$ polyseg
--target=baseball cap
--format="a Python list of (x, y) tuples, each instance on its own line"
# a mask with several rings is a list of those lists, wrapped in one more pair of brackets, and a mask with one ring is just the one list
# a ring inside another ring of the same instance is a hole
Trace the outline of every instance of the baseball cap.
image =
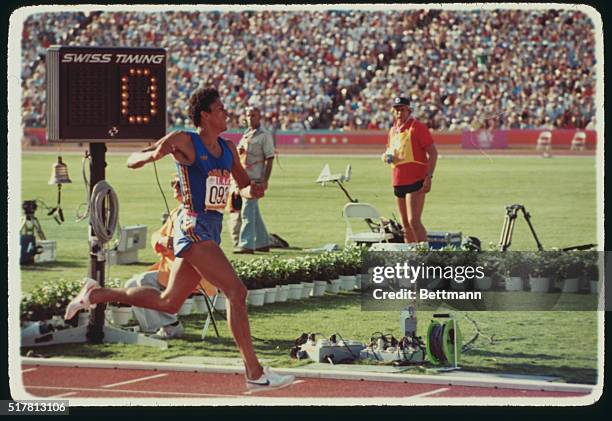
[(393, 107), (406, 106), (410, 106), (410, 102), (409, 98), (400, 96), (396, 97), (395, 97), (393, 101)]

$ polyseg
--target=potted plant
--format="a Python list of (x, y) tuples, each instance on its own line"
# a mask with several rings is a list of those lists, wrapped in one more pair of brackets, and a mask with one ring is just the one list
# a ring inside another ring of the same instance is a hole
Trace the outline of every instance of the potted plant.
[(364, 257), (367, 252), (367, 248), (363, 245), (353, 245), (348, 247), (349, 258), (349, 262), (350, 268), (352, 273), (355, 278), (355, 283), (354, 288), (361, 290), (362, 288), (361, 281), (364, 264)]
[(430, 290), (447, 290), (450, 284), (450, 280), (443, 277), (444, 269), (449, 263), (449, 257), (447, 252), (440, 250), (431, 250), (427, 251), (421, 251), (425, 269), (428, 272), (416, 281), (419, 288), (422, 288)]
[(324, 280), (328, 283), (327, 287), (327, 291), (333, 293), (338, 293), (340, 290), (341, 281), (338, 275), (335, 258), (332, 253), (326, 252), (319, 256), (317, 260), (318, 279)]
[(120, 326), (128, 324), (132, 317), (132, 306), (128, 304), (117, 302), (110, 302), (108, 305), (107, 310), (110, 314), (113, 324)]
[(303, 286), (300, 271), (295, 269), (295, 262), (297, 259), (293, 258), (285, 261), (286, 266), (285, 275), (285, 281), (288, 286), (288, 300), (300, 300), (302, 297)]
[(367, 252), (362, 254), (362, 268), (361, 285), (362, 289), (367, 289), (373, 284), (372, 280), (374, 268), (379, 267), (385, 266), (385, 260), (383, 257), (383, 252)]
[(266, 259), (262, 259), (262, 265), (263, 263), (262, 271), (262, 275), (263, 279), (262, 282), (262, 286), (264, 290), (264, 304), (271, 304), (276, 302), (277, 290), (276, 290), (278, 271), (279, 265), (282, 265), (282, 261), (276, 256)]
[(475, 268), (477, 261), (477, 253), (474, 251), (460, 251), (455, 249), (455, 251), (450, 252), (452, 257), (448, 260), (447, 267), (449, 266), (453, 268), (453, 276), (449, 283), (452, 290), (467, 291), (473, 290), (473, 277), (465, 275), (469, 268)]
[(327, 282), (317, 277), (321, 275), (317, 268), (317, 261), (315, 257), (309, 256), (305, 256), (300, 258), (300, 264), (308, 274), (308, 278), (313, 285), (310, 295), (314, 297), (322, 296), (324, 294), (327, 287)]
[(483, 291), (490, 290), (494, 287), (494, 280), (498, 275), (501, 265), (499, 252), (482, 252), (478, 254), (477, 265), (482, 268), (483, 277), (474, 277), (474, 289)]
[(341, 281), (341, 290), (350, 291), (354, 290), (355, 284), (355, 273), (354, 268), (351, 261), (350, 250), (345, 250), (344, 252), (336, 253), (335, 256), (335, 266)]
[(279, 259), (275, 261), (276, 263), (272, 269), (271, 269), (274, 273), (273, 277), (276, 284), (275, 286), (276, 292), (276, 302), (286, 302), (290, 291), (290, 273), (289, 264), (287, 260)]
[(528, 271), (528, 263), (524, 252), (515, 252), (507, 251), (501, 254), (502, 258), (500, 265), (505, 275), (505, 287), (506, 291), (522, 291), (524, 287), (523, 280), (527, 275)]
[(556, 256), (550, 252), (535, 252), (528, 255), (529, 267), (529, 283), (531, 291), (541, 293), (549, 292), (551, 288), (551, 281), (553, 280), (557, 270), (557, 263)]
[(299, 258), (291, 259), (288, 263), (288, 268), (289, 276), (294, 279), (295, 283), (299, 282), (302, 286), (301, 297), (302, 299), (306, 299), (310, 297), (314, 288), (314, 283), (313, 274), (310, 267), (303, 258), (297, 257)]
[(264, 286), (266, 274), (265, 267), (265, 261), (262, 259), (255, 259), (248, 262), (248, 263), (241, 267), (241, 274), (240, 278), (248, 290), (247, 299), (248, 304), (254, 306), (263, 306), (265, 301), (265, 291)]
[(576, 293), (579, 291), (580, 281), (585, 269), (585, 263), (580, 252), (562, 252), (562, 253), (558, 260), (558, 276), (562, 283), (561, 289), (563, 293)]
[(589, 289), (592, 294), (598, 294), (599, 292), (599, 258), (599, 252), (595, 251), (588, 251), (583, 253), (584, 266), (583, 270), (583, 274), (585, 278), (589, 283)]
[(363, 282), (367, 284), (368, 272), (368, 268), (366, 264), (366, 258), (368, 251), (368, 246), (365, 244), (351, 244), (345, 248), (343, 252), (347, 257), (347, 263), (349, 267), (349, 270), (355, 278), (354, 289), (362, 289), (362, 277), (366, 278)]

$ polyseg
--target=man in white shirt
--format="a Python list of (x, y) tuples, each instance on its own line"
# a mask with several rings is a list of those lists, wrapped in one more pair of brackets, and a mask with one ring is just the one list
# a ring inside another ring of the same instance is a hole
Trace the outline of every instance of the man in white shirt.
[[(248, 127), (240, 141), (237, 148), (242, 165), (251, 179), (262, 186), (266, 191), (272, 170), (274, 155), (274, 141), (270, 132), (261, 127), (261, 111), (255, 107), (249, 107), (246, 111), (246, 118)], [(261, 215), (257, 198), (243, 197), (242, 208), (240, 212), (241, 220), (231, 219), (232, 224), (241, 223), (238, 246), (233, 252), (237, 254), (252, 254), (256, 251), (269, 252), (269, 238), (267, 229)]]

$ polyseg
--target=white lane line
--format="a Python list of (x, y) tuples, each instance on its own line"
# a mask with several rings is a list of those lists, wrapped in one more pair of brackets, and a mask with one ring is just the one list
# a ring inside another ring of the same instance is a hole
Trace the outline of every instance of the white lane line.
[(414, 395), (410, 395), (409, 398), (413, 398), (424, 397), (447, 391), (450, 388), (441, 388), (427, 392), (422, 393)]
[(36, 368), (28, 368), (30, 369), (26, 369), (22, 370), (22, 374), (23, 373), (34, 371), (38, 369)]
[(154, 375), (135, 379), (116, 383), (111, 384), (102, 386), (100, 387), (104, 388), (111, 388), (117, 386), (129, 384), (139, 382), (156, 378), (164, 377), (168, 375), (168, 373), (162, 373), (160, 374)]
[(183, 392), (185, 393), (177, 392), (153, 391), (130, 390), (120, 389), (111, 389), (113, 390), (98, 388), (88, 388), (68, 387), (46, 386), (27, 386), (26, 384), (25, 389), (62, 390), (96, 392), (128, 393), (147, 395), (164, 395), (182, 397), (196, 396), (199, 397), (220, 397), (241, 398), (245, 397), (241, 395), (217, 394)]
[(65, 392), (67, 393), (56, 394), (58, 395), (49, 396), (49, 398), (59, 398), (71, 396), (79, 394), (76, 392)]

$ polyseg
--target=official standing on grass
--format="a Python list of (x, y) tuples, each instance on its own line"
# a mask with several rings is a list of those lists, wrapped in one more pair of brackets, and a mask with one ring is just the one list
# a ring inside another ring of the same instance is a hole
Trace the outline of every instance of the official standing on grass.
[(249, 195), (260, 198), (263, 194), (263, 188), (251, 180), (239, 162), (236, 146), (218, 136), (227, 129), (227, 112), (215, 88), (199, 88), (191, 96), (189, 102), (189, 115), (197, 131), (192, 132), (178, 131), (166, 135), (153, 146), (131, 155), (128, 159), (128, 167), (135, 169), (171, 154), (176, 163), (183, 200), (183, 210), (174, 228), (173, 245), (174, 257), (167, 288), (162, 293), (154, 288), (140, 287), (123, 289), (119, 288), (101, 288), (94, 279), (87, 280), (81, 291), (69, 304), (64, 317), (71, 320), (79, 310), (91, 308), (98, 303), (119, 302), (175, 314), (203, 277), (224, 293), (228, 302), (228, 324), (245, 365), (247, 388), (267, 390), (290, 385), (294, 380), (294, 376), (284, 376), (262, 367), (255, 353), (250, 332), (246, 301), (247, 289), (239, 279), (220, 247), (223, 212), (226, 206), (232, 175), (240, 188), (250, 190)]
[(392, 183), (399, 210), (404, 228), (404, 239), (406, 243), (427, 242), (427, 232), (421, 220), (425, 201), (425, 196), (431, 189), (438, 154), (430, 132), (427, 126), (411, 116), (410, 100), (406, 97), (397, 96), (392, 103), (394, 122), (388, 134), (387, 149), (382, 158), (384, 162), (392, 166)]
[[(243, 135), (237, 147), (241, 162), (251, 180), (262, 186), (265, 192), (268, 186), (268, 182), (272, 171), (274, 155), (274, 141), (272, 135), (261, 126), (261, 111), (255, 107), (249, 107), (246, 111), (246, 117), (248, 128)], [(236, 219), (230, 219), (231, 224), (241, 223), (238, 246), (233, 252), (237, 254), (251, 254), (255, 251), (269, 252), (269, 236), (259, 208), (259, 199), (254, 197), (243, 197), (240, 221)], [(231, 226), (230, 231), (236, 231), (235, 226)]]

